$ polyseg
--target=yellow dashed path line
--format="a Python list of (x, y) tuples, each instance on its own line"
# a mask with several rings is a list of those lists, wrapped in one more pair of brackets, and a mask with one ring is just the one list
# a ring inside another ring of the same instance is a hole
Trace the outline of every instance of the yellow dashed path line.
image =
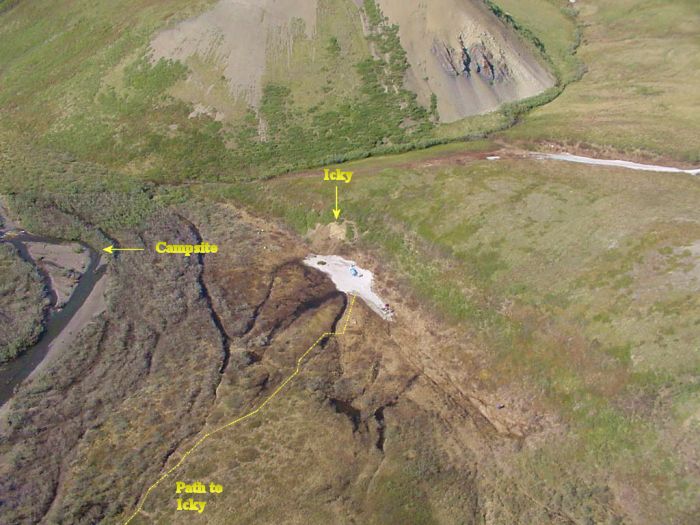
[(128, 525), (142, 510), (146, 500), (151, 492), (173, 472), (180, 467), (191, 453), (193, 452), (209, 438), (215, 434), (235, 425), (257, 414), (283, 390), (287, 384), (295, 378), (300, 372), (303, 361), (314, 348), (326, 337), (344, 335), (348, 326), (356, 296), (352, 295), (352, 297), (345, 324), (341, 332), (324, 332), (297, 360), (296, 367), (292, 374), (285, 379), (270, 396), (267, 397), (257, 408), (246, 414), (202, 436), (191, 448), (187, 450), (176, 464), (168, 470), (155, 482), (146, 491), (139, 505), (133, 513), (126, 521), (123, 525)]

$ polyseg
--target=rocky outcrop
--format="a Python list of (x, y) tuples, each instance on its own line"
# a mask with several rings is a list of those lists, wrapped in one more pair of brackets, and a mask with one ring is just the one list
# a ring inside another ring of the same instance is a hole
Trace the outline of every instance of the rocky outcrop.
[(481, 1), (439, 0), (428, 2), (416, 0), (378, 0), (378, 4), (390, 23), (398, 24), (400, 38), (411, 66), (406, 76), (406, 86), (417, 94), (420, 102), (428, 108), (433, 94), (437, 96), (437, 108), (441, 122), (450, 122), (472, 115), (492, 111), (503, 103), (533, 96), (554, 85), (556, 79), (544, 66), (536, 55), (512, 28), (496, 17)]
[(464, 35), (458, 37), (459, 46), (456, 50), (444, 41), (433, 41), (433, 52), (436, 56), (447, 73), (453, 74), (456, 78), (462, 75), (469, 77), (477, 74), (483, 79), (491, 83), (500, 82), (506, 82), (511, 78), (505, 55), (501, 52), (498, 56), (482, 41), (470, 45), (465, 42)]

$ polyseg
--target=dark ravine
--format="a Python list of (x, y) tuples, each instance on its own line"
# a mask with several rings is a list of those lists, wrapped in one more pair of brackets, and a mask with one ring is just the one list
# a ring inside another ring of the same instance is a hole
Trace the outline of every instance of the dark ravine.
[[(277, 278), (282, 271), (289, 268), (299, 268), (306, 273), (307, 269), (300, 261), (291, 261), (280, 264), (273, 269), (269, 278), (269, 283), (264, 298), (255, 307), (252, 314), (240, 336), (240, 338), (250, 333), (255, 327), (258, 319), (262, 310), (268, 302), (273, 291)], [(303, 312), (298, 307), (295, 316)], [(324, 302), (326, 298), (320, 302)], [(316, 306), (320, 306), (319, 302)]]
[[(348, 298), (346, 294), (339, 292), (334, 292), (343, 297), (343, 305), (338, 314), (332, 323), (330, 333), (334, 335), (337, 331), (338, 325), (348, 309)], [(331, 337), (330, 335), (322, 340), (320, 344), (321, 348), (325, 348)], [(330, 300), (331, 296), (326, 300)]]
[(273, 289), (276, 276), (280, 268), (276, 268), (273, 272), (269, 281), (269, 285), (266, 292), (265, 296), (261, 302), (254, 308), (252, 315), (248, 321), (241, 335), (244, 336), (251, 332), (255, 326), (261, 310), (265, 305), (269, 299), (271, 295)]
[(353, 406), (350, 402), (334, 398), (329, 399), (330, 406), (334, 409), (336, 413), (345, 415), (348, 418), (352, 425), (353, 433), (357, 432), (360, 428), (360, 424), (362, 420), (361, 415), (361, 411)]
[[(197, 260), (199, 267), (199, 273), (197, 278), (197, 282), (200, 288), (203, 297), (211, 314), (211, 318), (220, 336), (222, 348), (222, 362), (219, 370), (219, 374), (223, 374), (228, 366), (230, 359), (230, 341), (231, 339), (224, 326), (220, 316), (214, 307), (212, 299), (204, 279), (204, 258), (203, 254), (197, 254)], [(204, 241), (197, 227), (190, 221), (181, 215), (177, 217), (186, 224), (198, 244)]]
[(374, 417), (377, 424), (377, 429), (378, 437), (375, 445), (377, 449), (383, 452), (384, 451), (385, 435), (385, 430), (386, 426), (385, 422), (384, 411), (385, 407), (383, 406), (377, 409), (374, 414)]

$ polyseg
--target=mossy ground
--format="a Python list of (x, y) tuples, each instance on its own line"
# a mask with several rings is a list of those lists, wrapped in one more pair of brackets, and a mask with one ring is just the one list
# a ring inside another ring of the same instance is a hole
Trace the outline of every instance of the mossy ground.
[(32, 265), (21, 260), (19, 255), (12, 245), (6, 244), (0, 244), (0, 297), (1, 301), (0, 312), (0, 363), (11, 359), (28, 346), (37, 340), (43, 328), (44, 309), (47, 305), (48, 300), (45, 296), (44, 285), (40, 276)]
[[(697, 298), (699, 260), (695, 250), (699, 236), (697, 205), (700, 189), (692, 178), (522, 160), (475, 161), (465, 166), (383, 168), (380, 160), (376, 171), (366, 170), (372, 161), (365, 161), (350, 185), (340, 186), (342, 207), (357, 226), (359, 247), (375, 252), (392, 271), (401, 274), (404, 285), (482, 343), (489, 358), (479, 374), (486, 389), (521, 383), (539, 392), (540, 401), (559, 413), (572, 428), (565, 447), (547, 450), (531, 459), (537, 464), (566, 463), (584, 472), (586, 478), (600, 484), (610, 476), (621, 483), (634, 474), (641, 490), (676, 494), (680, 503), (677, 517), (692, 508), (691, 495), (698, 481), (681, 473), (686, 458), (664, 444), (670, 435), (689, 440), (686, 428), (678, 425), (699, 406), (690, 402), (696, 392), (700, 361), (694, 348), (700, 307)], [(314, 222), (331, 222), (332, 188), (319, 178), (281, 179), (239, 188), (230, 194), (256, 208), (278, 216), (305, 232)]]
[[(301, 77), (282, 82), (284, 63), (271, 68), (261, 112), (267, 116), (274, 141), (259, 143), (250, 113), (240, 110), (248, 125), (236, 128), (238, 149), (230, 149), (225, 125), (206, 117), (188, 118), (192, 106), (173, 97), (187, 69), (171, 61), (152, 64), (143, 59), (149, 38), (164, 20), (184, 17), (206, 6), (120, 0), (107, 6), (86, 2), (0, 4), (2, 176), (0, 187), (29, 230), (102, 243), (98, 227), (115, 236), (136, 229), (164, 205), (196, 206), (200, 199), (235, 202), (285, 221), (302, 233), (331, 219), (331, 187), (311, 178), (240, 181), (320, 162), (366, 156), (371, 148), (399, 149), (414, 140), (477, 133), (519, 122), (497, 139), (537, 145), (546, 140), (698, 161), (697, 42), (694, 36), (698, 14), (695, 2), (625, 2), (586, 2), (577, 17), (584, 35), (579, 57), (589, 69), (581, 81), (569, 85), (556, 100), (526, 115), (516, 108), (428, 132), (429, 114), (409, 133), (400, 125), (407, 112), (420, 112), (405, 91), (388, 95), (377, 88), (393, 73), (391, 65), (367, 59), (365, 42), (354, 36), (331, 41), (335, 29), (330, 14), (318, 37), (324, 41), (317, 73), (325, 78), (320, 94)], [(356, 179), (341, 191), (343, 215), (357, 224), (357, 246), (387, 260), (407, 293), (432, 306), (448, 325), (458, 324), (480, 344), (485, 357), (478, 375), (484, 389), (517, 383), (535, 391), (537, 402), (562, 417), (571, 432), (521, 456), (513, 475), (532, 492), (567, 501), (577, 517), (594, 522), (601, 516), (598, 507), (576, 509), (577, 488), (584, 484), (602, 507), (610, 503), (605, 487), (633, 486), (637, 499), (619, 503), (638, 512), (637, 521), (683, 523), (696, 511), (697, 478), (683, 467), (697, 458), (699, 360), (697, 350), (698, 315), (695, 246), (698, 240), (697, 181), (687, 177), (517, 160), (421, 168), (419, 161), (461, 150), (461, 144), (394, 157), (358, 161)], [(554, 1), (499, 2), (540, 40), (562, 79), (574, 79), (581, 71), (572, 54), (577, 24)], [(406, 478), (398, 475), (383, 482), (373, 504), (379, 508), (395, 498)], [(334, 52), (363, 64), (340, 72)], [(305, 62), (311, 42), (300, 41), (292, 61)], [(495, 489), (508, 492), (510, 479), (494, 480)], [(430, 523), (430, 509), (413, 514)], [(344, 74), (342, 87), (327, 82)], [(494, 145), (478, 143), (485, 153)]]

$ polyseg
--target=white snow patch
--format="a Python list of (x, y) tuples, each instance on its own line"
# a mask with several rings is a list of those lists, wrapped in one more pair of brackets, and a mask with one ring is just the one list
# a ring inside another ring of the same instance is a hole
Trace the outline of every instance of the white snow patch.
[(670, 173), (683, 173), (695, 176), (700, 175), (700, 169), (683, 169), (672, 167), (637, 163), (620, 160), (611, 160), (591, 158), (567, 153), (561, 154), (548, 154), (534, 153), (535, 157), (542, 160), (555, 160), (593, 165), (618, 167), (642, 171), (646, 171)]
[(386, 302), (372, 290), (373, 273), (358, 267), (355, 262), (335, 255), (320, 256), (316, 255), (309, 255), (303, 261), (305, 265), (316, 269), (328, 275), (339, 291), (358, 296), (376, 313), (385, 320), (393, 319), (393, 313), (385, 307)]

